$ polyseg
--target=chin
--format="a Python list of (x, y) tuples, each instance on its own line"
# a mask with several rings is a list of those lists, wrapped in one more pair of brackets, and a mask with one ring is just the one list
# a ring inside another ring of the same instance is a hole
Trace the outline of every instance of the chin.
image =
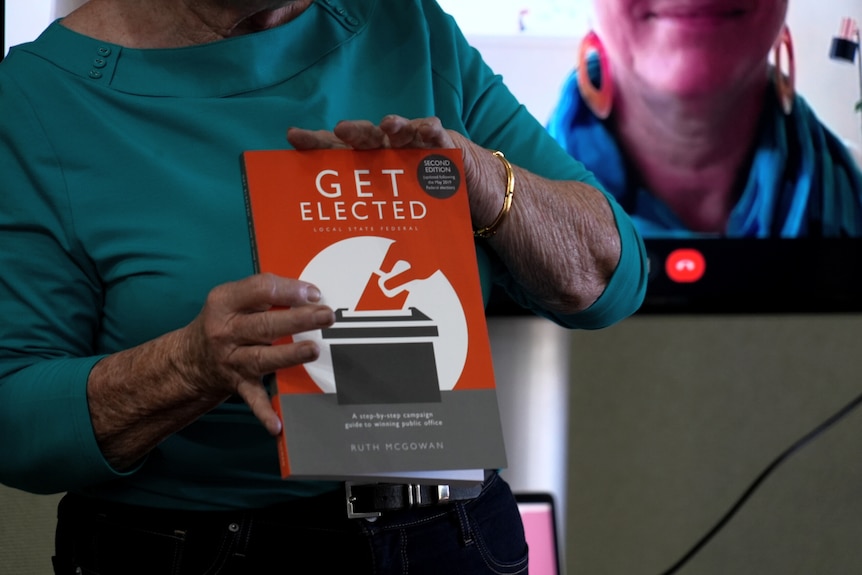
[(715, 78), (704, 78), (700, 79), (696, 78), (687, 77), (684, 79), (677, 79), (660, 84), (656, 86), (657, 92), (666, 94), (681, 99), (698, 99), (706, 97), (720, 96), (730, 91), (733, 83), (717, 81)]
[(655, 67), (642, 76), (655, 93), (662, 93), (680, 98), (697, 98), (721, 95), (730, 91), (738, 84), (739, 78), (734, 66), (724, 67), (717, 63), (709, 63), (704, 60), (695, 60), (686, 62), (678, 62), (671, 67), (667, 62), (662, 66)]

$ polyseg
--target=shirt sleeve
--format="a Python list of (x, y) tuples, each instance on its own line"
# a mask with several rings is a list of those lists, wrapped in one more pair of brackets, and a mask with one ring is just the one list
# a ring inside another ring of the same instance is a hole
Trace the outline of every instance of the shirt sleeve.
[(74, 238), (72, 223), (64, 196), (62, 172), (36, 114), (12, 81), (0, 71), (0, 171), (0, 316), (0, 478), (2, 484), (36, 493), (55, 493), (117, 477), (100, 453), (91, 427), (86, 391), (90, 369), (101, 358), (93, 350), (101, 292), (95, 272)]

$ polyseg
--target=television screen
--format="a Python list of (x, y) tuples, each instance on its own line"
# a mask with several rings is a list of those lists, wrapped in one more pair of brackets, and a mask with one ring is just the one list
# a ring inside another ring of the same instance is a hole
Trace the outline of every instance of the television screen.
[[(767, 13), (733, 13), (726, 32), (750, 19), (755, 30), (788, 28), (788, 36), (766, 37), (759, 50), (768, 57), (775, 86), (775, 113), (780, 119), (783, 93), (793, 75), (795, 93), (805, 98), (791, 121), (779, 120), (767, 130), (766, 110), (754, 123), (762, 134), (784, 131), (802, 144), (784, 144), (781, 138), (764, 143), (764, 135), (743, 149), (734, 181), (727, 185), (733, 209), (728, 219), (702, 223), (698, 210), (690, 210), (677, 192), (677, 200), (655, 192), (651, 185), (668, 180), (638, 169), (646, 163), (621, 142), (619, 122), (612, 116), (584, 122), (584, 105), (597, 116), (604, 101), (602, 94), (586, 94), (572, 78), (573, 71), (585, 62), (595, 92), (601, 93), (602, 59), (595, 46), (581, 41), (596, 30), (604, 52), (630, 50), (634, 60), (645, 61), (650, 45), (602, 33), (601, 22), (615, 6), (631, 6), (625, 2), (606, 2), (603, 14), (596, 13), (597, 0), (440, 0), (440, 6), (455, 18), (469, 40), (520, 101), (580, 160), (590, 168), (635, 220), (644, 236), (650, 263), (650, 280), (642, 313), (782, 313), (862, 312), (862, 191), (859, 184), (861, 113), (857, 111), (862, 73), (859, 63), (857, 22), (862, 21), (862, 6), (855, 0), (838, 0), (827, 4), (790, 3), (786, 17), (769, 23)], [(492, 297), (490, 313), (502, 315), (525, 313), (498, 291)], [(686, 74), (695, 78), (702, 68), (707, 81), (720, 75), (714, 61), (687, 62)], [(823, 132), (811, 137), (792, 122), (805, 111), (807, 107)], [(695, 193), (709, 189), (717, 180), (709, 175), (695, 181)], [(625, 14), (613, 13), (615, 27), (630, 33)], [(700, 36), (706, 37), (713, 23), (698, 22)], [(580, 109), (570, 103), (573, 92), (580, 92)], [(600, 133), (592, 141), (575, 131)], [(820, 156), (836, 158), (820, 166)], [(816, 160), (802, 154), (811, 148)], [(719, 37), (725, 47), (730, 36)], [(844, 172), (855, 174), (847, 183)], [(580, 59), (583, 46), (588, 57)]]

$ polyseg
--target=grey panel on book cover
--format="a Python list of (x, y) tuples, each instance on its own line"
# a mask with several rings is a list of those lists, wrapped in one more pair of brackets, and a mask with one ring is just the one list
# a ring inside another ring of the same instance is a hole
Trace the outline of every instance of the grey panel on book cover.
[(355, 405), (340, 404), (334, 394), (283, 394), (280, 398), (291, 466), (296, 474), (321, 478), (390, 472), (453, 469), (501, 468), (507, 466), (495, 390), (490, 389), (442, 391), (440, 403), (359, 404)]
[(438, 335), (438, 328), (429, 317), (415, 308), (411, 308), (409, 316), (364, 315), (360, 318), (345, 316), (342, 309), (336, 310), (336, 322), (332, 327), (323, 331), (322, 337), (330, 342), (335, 384), (339, 404), (382, 404), (440, 402), (441, 398), (433, 341)]

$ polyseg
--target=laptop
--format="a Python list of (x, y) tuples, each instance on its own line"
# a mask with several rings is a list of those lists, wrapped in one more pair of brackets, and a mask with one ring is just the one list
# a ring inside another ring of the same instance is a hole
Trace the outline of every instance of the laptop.
[(515, 496), (523, 522), (527, 542), (529, 549), (529, 575), (562, 575), (560, 549), (557, 527), (557, 512), (554, 497), (550, 492), (516, 492)]

